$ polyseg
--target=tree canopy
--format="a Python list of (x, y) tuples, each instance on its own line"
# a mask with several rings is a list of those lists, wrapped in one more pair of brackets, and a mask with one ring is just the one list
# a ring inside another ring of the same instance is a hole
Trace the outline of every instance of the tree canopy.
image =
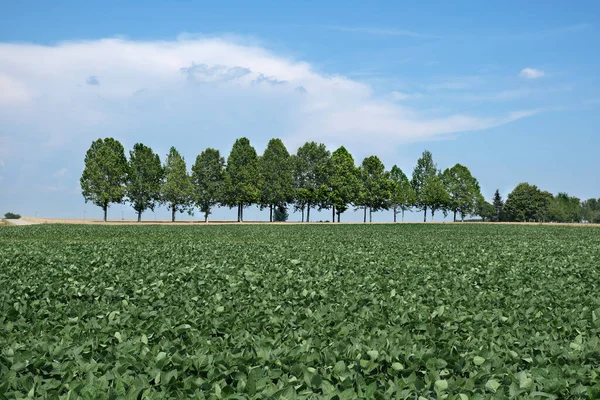
[(418, 160), (413, 172), (411, 183), (414, 193), (414, 205), (420, 210), (424, 211), (424, 222), (426, 222), (427, 209), (431, 206), (430, 200), (437, 197), (432, 194), (439, 194), (439, 188), (435, 188), (435, 190), (429, 190), (428, 185), (433, 184), (437, 184), (437, 179), (435, 179), (438, 173), (437, 165), (433, 161), (432, 153), (426, 150), (422, 154), (422, 155)]
[(340, 222), (340, 215), (348, 209), (349, 204), (355, 202), (358, 190), (358, 183), (357, 172), (352, 155), (342, 146), (332, 153), (327, 169), (327, 185), (329, 190), (327, 196), (327, 201), (332, 210), (332, 220), (336, 214), (338, 222)]
[(219, 150), (208, 148), (198, 155), (192, 168), (192, 173), (191, 177), (192, 181), (193, 200), (195, 204), (204, 215), (205, 222), (208, 222), (208, 218), (211, 213), (212, 208), (216, 206), (221, 200), (224, 181), (224, 170), (225, 160), (220, 154)]
[(391, 170), (389, 175), (391, 184), (390, 193), (390, 206), (393, 210), (394, 222), (396, 222), (397, 213), (402, 212), (402, 222), (404, 222), (404, 213), (411, 208), (415, 201), (414, 191), (408, 178), (400, 168), (394, 165)]
[(142, 213), (147, 209), (154, 210), (156, 205), (160, 202), (161, 196), (161, 187), (164, 171), (159, 156), (152, 151), (152, 149), (140, 143), (136, 143), (130, 153), (128, 164), (128, 172), (126, 182), (126, 195), (133, 208), (138, 214), (138, 222), (141, 222)]
[(456, 223), (457, 212), (461, 215), (461, 219), (464, 219), (464, 216), (472, 213), (475, 211), (477, 200), (480, 195), (480, 187), (478, 181), (472, 175), (468, 168), (460, 164), (456, 164), (451, 168), (445, 170), (443, 174), (442, 179), (446, 187), (448, 195), (448, 207), (453, 213), (453, 219)]
[(111, 203), (122, 203), (126, 193), (126, 189), (125, 185), (127, 180), (128, 168), (123, 146), (119, 141), (112, 138), (106, 138), (94, 141), (86, 154), (84, 162), (85, 166), (80, 181), (83, 196), (86, 202), (91, 201), (93, 204), (102, 208), (104, 213), (103, 219), (106, 223), (107, 217), (107, 209)]
[(185, 160), (175, 148), (172, 146), (166, 159), (164, 167), (164, 181), (161, 190), (161, 194), (162, 202), (171, 210), (172, 222), (175, 221), (176, 212), (190, 211), (192, 203), (192, 189), (191, 180), (187, 172)]
[(231, 208), (236, 206), (238, 210), (238, 222), (243, 222), (243, 209), (247, 206), (260, 202), (260, 184), (259, 161), (256, 151), (247, 138), (244, 137), (236, 140), (228, 157), (225, 171), (225, 175), (223, 195), (223, 203)]
[(282, 208), (293, 201), (295, 196), (294, 189), (293, 162), (287, 149), (281, 140), (275, 138), (270, 140), (264, 153), (260, 159), (260, 177), (261, 175), (260, 200), (261, 205), (269, 208), (270, 212), (269, 221), (273, 222), (273, 213), (274, 209)]
[(296, 195), (296, 204), (295, 208), (302, 211), (302, 219), (304, 222), (304, 211), (306, 208), (306, 221), (310, 223), (310, 212), (312, 208), (317, 207), (323, 208), (325, 206), (327, 190), (327, 169), (330, 156), (330, 152), (326, 148), (324, 144), (318, 144), (315, 142), (307, 142), (297, 150), (296, 154), (293, 158), (293, 175), (295, 183)]

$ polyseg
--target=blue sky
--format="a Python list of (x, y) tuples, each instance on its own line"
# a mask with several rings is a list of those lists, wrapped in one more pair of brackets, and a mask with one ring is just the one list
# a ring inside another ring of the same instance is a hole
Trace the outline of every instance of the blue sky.
[[(281, 137), (292, 152), (308, 139), (325, 143), (332, 150), (343, 144), (351, 151), (357, 164), (367, 155), (378, 154), (389, 169), (395, 163), (409, 175), (424, 148), (430, 150), (441, 169), (459, 162), (469, 167), (489, 200), (497, 187), (505, 196), (518, 182), (527, 181), (554, 193), (564, 191), (581, 198), (600, 197), (596, 151), (600, 148), (600, 57), (599, 53), (600, 3), (593, 1), (416, 2), (247, 2), (137, 1), (0, 2), (0, 212), (12, 211), (31, 216), (100, 218), (102, 210), (84, 202), (78, 186), (85, 152), (95, 138), (111, 136), (120, 140), (128, 151), (138, 141), (152, 147), (164, 158), (171, 144), (181, 151), (189, 165), (205, 147), (215, 147), (227, 155), (236, 137), (247, 136), (260, 154), (271, 137)], [(109, 218), (134, 218), (134, 211), (128, 206), (114, 205), (109, 211)], [(213, 218), (235, 218), (235, 210), (217, 210)], [(265, 218), (267, 213), (249, 209), (246, 219)], [(169, 212), (163, 208), (145, 218), (168, 218)], [(391, 220), (391, 213), (376, 213), (374, 220)], [(347, 212), (346, 220), (360, 220), (360, 213)]]

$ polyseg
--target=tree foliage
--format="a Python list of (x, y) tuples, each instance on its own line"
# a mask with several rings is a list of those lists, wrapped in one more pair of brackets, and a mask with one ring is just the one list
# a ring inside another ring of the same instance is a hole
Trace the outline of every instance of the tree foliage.
[(476, 203), (476, 207), (475, 214), (480, 216), (484, 222), (489, 222), (493, 221), (496, 217), (497, 210), (494, 206), (485, 200), (483, 196), (478, 196)]
[(190, 176), (188, 175), (185, 160), (175, 148), (172, 146), (166, 159), (164, 167), (164, 181), (161, 188), (161, 196), (162, 202), (166, 204), (171, 211), (172, 221), (175, 221), (176, 212), (191, 211), (192, 203), (192, 186)]
[(426, 180), (421, 192), (421, 198), (424, 204), (428, 206), (431, 211), (432, 222), (436, 211), (441, 210), (446, 216), (450, 202), (450, 198), (440, 173), (435, 175), (431, 176)]
[(432, 183), (437, 184), (437, 180), (435, 178), (438, 173), (437, 165), (434, 163), (431, 152), (425, 150), (422, 155), (418, 160), (413, 172), (411, 183), (414, 193), (414, 205), (420, 210), (424, 211), (424, 222), (426, 222), (426, 217), (427, 209), (432, 205), (428, 202), (436, 196), (431, 196), (440, 191), (438, 187), (434, 190), (430, 190), (427, 186)]
[(349, 205), (356, 200), (358, 191), (358, 173), (352, 155), (342, 146), (332, 153), (327, 169), (327, 184), (328, 188), (327, 199), (328, 206), (332, 207), (332, 216), (337, 215), (338, 222), (340, 222), (340, 215), (348, 209)]
[(293, 201), (295, 196), (295, 183), (293, 173), (293, 161), (283, 142), (279, 139), (274, 138), (270, 140), (264, 153), (260, 159), (261, 190), (260, 201), (261, 205), (270, 209), (270, 221), (273, 222), (273, 210), (285, 206)]
[(600, 199), (591, 198), (587, 200), (583, 201), (581, 205), (582, 209), (581, 211), (583, 220), (590, 223), (600, 223)]
[(238, 222), (243, 222), (243, 209), (247, 206), (258, 203), (260, 199), (260, 184), (259, 161), (256, 151), (247, 138), (244, 137), (236, 140), (228, 157), (225, 171), (225, 175), (223, 195), (223, 203), (231, 208), (236, 206), (238, 210)]
[(293, 158), (293, 175), (295, 183), (296, 202), (295, 209), (302, 211), (304, 221), (304, 211), (306, 208), (306, 221), (310, 223), (310, 210), (315, 207), (323, 208), (325, 205), (326, 197), (327, 169), (330, 156), (330, 152), (326, 148), (324, 144), (318, 144), (315, 142), (307, 142), (297, 150), (296, 154)]
[(580, 199), (561, 192), (549, 202), (547, 220), (554, 222), (573, 223), (582, 221), (583, 216), (583, 212)]
[(448, 209), (453, 212), (453, 219), (456, 223), (457, 212), (464, 220), (464, 216), (472, 213), (475, 211), (477, 200), (481, 194), (479, 183), (472, 175), (468, 168), (460, 164), (456, 164), (451, 168), (445, 170), (443, 174), (442, 179), (446, 187), (448, 195)]
[(192, 182), (193, 200), (195, 204), (204, 215), (205, 222), (208, 222), (208, 218), (211, 213), (212, 208), (216, 206), (221, 200), (224, 181), (224, 169), (225, 161), (218, 149), (208, 148), (198, 155), (192, 168), (192, 172), (191, 176)]
[(509, 221), (520, 222), (543, 222), (546, 220), (548, 208), (553, 196), (550, 193), (541, 191), (537, 186), (526, 183), (521, 183), (508, 195), (504, 209)]
[(161, 186), (164, 173), (159, 156), (152, 151), (152, 149), (140, 143), (136, 143), (131, 151), (128, 163), (128, 167), (126, 185), (126, 197), (138, 214), (138, 222), (140, 222), (142, 214), (146, 209), (154, 210), (156, 205), (160, 202), (161, 196)]
[(367, 207), (369, 210), (369, 219), (371, 222), (371, 212), (389, 209), (391, 194), (391, 182), (388, 174), (385, 170), (385, 166), (377, 156), (370, 156), (364, 159), (358, 171), (359, 184), (357, 197), (354, 205), (364, 208), (364, 222), (366, 222), (366, 215)]
[(493, 203), (492, 203), (495, 209), (495, 214), (494, 219), (496, 222), (500, 222), (504, 220), (505, 219), (504, 212), (504, 202), (501, 195), (499, 191), (499, 189), (498, 188), (495, 192), (493, 199)]
[(106, 138), (94, 141), (86, 154), (84, 162), (85, 166), (80, 181), (83, 196), (86, 202), (91, 201), (93, 204), (102, 208), (104, 213), (104, 220), (106, 223), (107, 217), (107, 209), (111, 203), (122, 203), (126, 193), (125, 185), (127, 180), (127, 160), (124, 153), (124, 149), (120, 142), (112, 138)]
[(393, 210), (394, 216), (394, 222), (396, 222), (396, 216), (400, 211), (402, 214), (402, 222), (404, 222), (404, 213), (411, 208), (415, 201), (414, 191), (406, 174), (398, 167), (394, 165), (389, 173), (390, 185), (390, 206)]

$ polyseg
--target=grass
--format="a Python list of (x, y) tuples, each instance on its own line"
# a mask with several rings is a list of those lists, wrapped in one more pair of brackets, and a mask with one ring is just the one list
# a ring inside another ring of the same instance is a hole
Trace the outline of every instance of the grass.
[(95, 398), (138, 397), (257, 398), (471, 398), (600, 398), (600, 299), (597, 295), (599, 278), (600, 229), (547, 226), (481, 225), (397, 225), (185, 226), (111, 226), (41, 225), (0, 231), (0, 393), (6, 397), (52, 397), (65, 396)]

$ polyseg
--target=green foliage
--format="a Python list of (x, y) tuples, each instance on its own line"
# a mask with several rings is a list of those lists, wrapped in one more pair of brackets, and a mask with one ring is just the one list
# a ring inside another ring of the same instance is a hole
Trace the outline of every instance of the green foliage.
[(295, 209), (303, 212), (306, 208), (306, 221), (310, 223), (310, 210), (314, 207), (325, 208), (326, 197), (327, 169), (330, 156), (330, 152), (326, 149), (325, 145), (314, 142), (308, 142), (298, 149), (296, 154), (293, 158), (293, 175), (295, 183), (295, 192), (296, 202)]
[(216, 206), (221, 200), (224, 181), (224, 170), (225, 160), (220, 154), (219, 150), (208, 148), (198, 155), (192, 169), (192, 174), (191, 176), (193, 188), (193, 199), (195, 204), (199, 207), (205, 218), (205, 222), (207, 222), (212, 208)]
[(543, 192), (534, 185), (526, 183), (520, 183), (508, 196), (504, 208), (506, 214), (506, 218), (510, 221), (519, 222), (544, 222), (547, 217), (548, 208), (553, 198), (552, 194), (547, 192)]
[(104, 212), (104, 222), (107, 218), (107, 209), (111, 203), (121, 203), (126, 193), (125, 184), (127, 180), (127, 161), (124, 153), (124, 149), (120, 142), (112, 138), (107, 138), (94, 141), (86, 154), (84, 161), (85, 165), (80, 182), (83, 196), (86, 202), (91, 201), (93, 204), (102, 208)]
[(600, 199), (595, 199), (594, 198), (583, 201), (581, 205), (582, 207), (582, 220), (592, 223), (600, 223)]
[(356, 206), (364, 207), (365, 211), (365, 223), (366, 221), (366, 209), (369, 208), (369, 214), (374, 211), (377, 211), (389, 209), (392, 183), (387, 172), (385, 170), (385, 166), (377, 156), (370, 156), (364, 159), (358, 171), (358, 194), (354, 202)]
[(582, 221), (583, 212), (580, 199), (575, 197), (571, 197), (566, 193), (558, 193), (558, 195), (551, 200), (548, 207), (547, 218), (548, 220), (553, 222), (574, 223)]
[(477, 200), (481, 195), (479, 183), (471, 174), (468, 168), (460, 164), (457, 164), (451, 168), (445, 170), (442, 176), (448, 195), (448, 209), (453, 211), (453, 219), (456, 223), (457, 212), (464, 219), (465, 215), (471, 214), (475, 211)]
[(141, 214), (147, 209), (153, 210), (161, 198), (161, 186), (164, 173), (159, 156), (152, 151), (152, 149), (138, 142), (130, 153), (130, 157), (128, 163), (126, 186), (126, 195), (134, 210), (138, 212), (138, 222), (141, 221)]
[(493, 199), (493, 203), (492, 203), (495, 209), (495, 214), (494, 219), (496, 222), (500, 222), (504, 220), (505, 219), (504, 206), (504, 202), (501, 195), (499, 191), (499, 189), (498, 188), (495, 192)]
[(475, 214), (480, 216), (484, 222), (497, 221), (497, 208), (493, 205), (486, 201), (483, 196), (479, 196), (476, 203), (476, 207)]
[(327, 196), (327, 204), (332, 207), (338, 218), (338, 223), (340, 219), (340, 215), (348, 209), (349, 204), (355, 202), (357, 198), (359, 188), (358, 171), (354, 164), (353, 156), (342, 146), (333, 152), (327, 167), (327, 185), (328, 189)]
[(280, 206), (274, 209), (274, 216), (273, 220), (276, 222), (284, 222), (288, 220), (289, 216), (287, 209), (285, 206)]
[(187, 210), (191, 210), (193, 189), (190, 177), (187, 172), (185, 160), (175, 148), (171, 147), (164, 166), (164, 181), (161, 188), (161, 194), (162, 202), (166, 204), (171, 211), (172, 215), (172, 221), (175, 221), (176, 212), (183, 212)]
[(21, 217), (21, 215), (15, 213), (9, 212), (8, 212), (4, 214), (5, 219), (20, 219)]
[(87, 398), (322, 399), (454, 399), (599, 398), (600, 302), (598, 297), (600, 229), (593, 227), (408, 224), (404, 225), (300, 226), (98, 226), (40, 225), (0, 231), (0, 398)]
[(394, 165), (391, 170), (389, 175), (391, 184), (390, 195), (390, 206), (394, 211), (394, 222), (396, 222), (396, 216), (400, 211), (402, 214), (402, 221), (404, 221), (404, 212), (410, 209), (415, 202), (415, 194), (413, 189), (409, 182), (408, 178), (400, 168)]
[(270, 207), (271, 212), (270, 219), (272, 222), (272, 209), (284, 206), (293, 201), (295, 193), (294, 187), (295, 183), (293, 175), (293, 162), (283, 142), (279, 139), (271, 139), (268, 144), (264, 154), (259, 158), (261, 190), (260, 202), (262, 206)]
[(428, 206), (431, 211), (433, 222), (435, 211), (442, 210), (446, 216), (450, 202), (450, 198), (441, 175), (434, 175), (427, 178), (422, 188), (421, 193), (421, 201)]
[(437, 183), (435, 178), (438, 174), (437, 166), (433, 161), (432, 155), (429, 151), (425, 150), (422, 155), (418, 160), (412, 175), (411, 183), (414, 193), (414, 205), (420, 210), (424, 210), (424, 223), (426, 220), (426, 212), (429, 207), (430, 194), (437, 192), (437, 187), (435, 191), (427, 191), (427, 185), (431, 183)]
[(250, 144), (250, 141), (245, 137), (236, 140), (228, 157), (225, 171), (225, 175), (223, 195), (223, 204), (230, 207), (238, 207), (238, 221), (243, 221), (243, 207), (257, 203), (260, 199), (260, 184), (259, 163), (256, 151)]

